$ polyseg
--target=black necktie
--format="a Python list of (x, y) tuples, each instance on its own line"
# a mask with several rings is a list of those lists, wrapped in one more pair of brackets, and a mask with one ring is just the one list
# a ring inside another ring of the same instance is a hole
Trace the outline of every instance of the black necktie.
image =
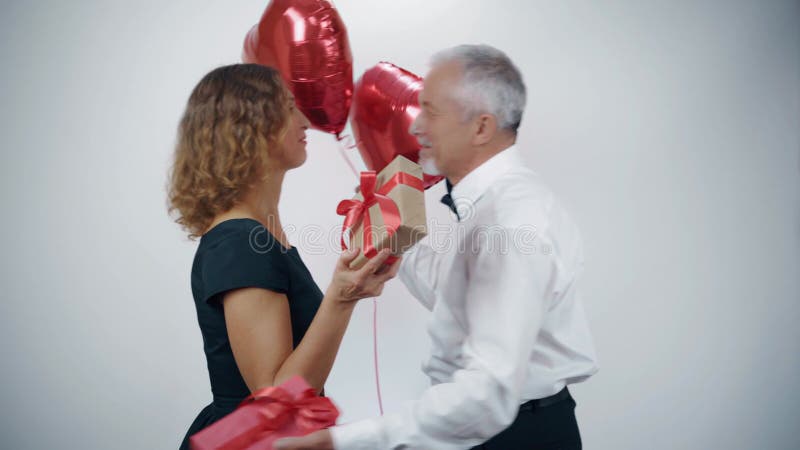
[(440, 201), (451, 209), (451, 211), (455, 214), (458, 219), (459, 217), (458, 212), (455, 205), (454, 201), (451, 195), (452, 188), (453, 186), (449, 180), (450, 179), (445, 179), (446, 183), (447, 193), (442, 197)]

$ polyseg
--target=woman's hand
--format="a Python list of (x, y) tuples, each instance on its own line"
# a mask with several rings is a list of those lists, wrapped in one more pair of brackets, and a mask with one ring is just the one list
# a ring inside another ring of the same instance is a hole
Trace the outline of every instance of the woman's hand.
[(391, 253), (389, 249), (383, 249), (377, 255), (369, 259), (360, 269), (350, 269), (349, 265), (359, 253), (361, 249), (353, 248), (343, 252), (337, 263), (327, 294), (344, 303), (351, 303), (360, 299), (380, 296), (385, 282), (396, 276), (400, 265), (400, 258), (391, 265), (384, 264)]

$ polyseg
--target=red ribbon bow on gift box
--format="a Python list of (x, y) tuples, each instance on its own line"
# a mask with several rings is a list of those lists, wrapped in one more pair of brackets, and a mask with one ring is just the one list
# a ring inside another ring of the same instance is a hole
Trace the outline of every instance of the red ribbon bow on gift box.
[[(354, 227), (359, 221), (364, 220), (363, 237), (363, 252), (366, 257), (371, 258), (378, 253), (373, 243), (373, 233), (369, 210), (371, 206), (378, 204), (383, 218), (384, 224), (389, 237), (395, 234), (402, 222), (397, 204), (386, 195), (393, 189), (400, 184), (409, 186), (420, 191), (424, 189), (422, 180), (410, 174), (403, 172), (398, 172), (387, 181), (380, 189), (376, 191), (377, 176), (375, 171), (363, 171), (360, 177), (360, 191), (365, 200), (349, 199), (341, 201), (337, 207), (337, 214), (345, 216), (342, 230), (341, 245), (343, 250), (348, 249), (344, 237), (345, 231)], [(398, 258), (392, 255), (387, 260), (387, 265), (395, 262)]]
[(259, 411), (267, 421), (262, 431), (272, 431), (282, 428), (289, 420), (293, 420), (298, 431), (308, 432), (332, 426), (338, 416), (338, 411), (328, 398), (316, 396), (312, 388), (306, 389), (296, 396), (293, 396), (283, 388), (274, 386), (258, 390), (243, 400), (239, 406), (255, 403), (259, 405)]
[(301, 377), (294, 377), (280, 386), (260, 389), (243, 400), (234, 412), (191, 437), (191, 449), (196, 450), (263, 450), (272, 448), (272, 443), (278, 438), (290, 436), (300, 436), (335, 425), (339, 412), (328, 398), (316, 396), (312, 388)]

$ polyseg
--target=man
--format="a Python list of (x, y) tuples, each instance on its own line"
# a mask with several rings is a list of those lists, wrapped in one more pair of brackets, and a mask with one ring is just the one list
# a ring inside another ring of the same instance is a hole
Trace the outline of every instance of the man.
[(449, 194), (442, 199), (455, 211), (458, 220), (455, 245), (441, 252), (419, 243), (404, 256), (399, 277), (433, 315), (429, 328), (433, 351), (423, 368), (433, 385), (402, 412), (331, 428), (305, 437), (281, 440), (278, 449), (380, 450), (385, 449), (581, 449), (581, 440), (574, 413), (575, 403), (565, 386), (587, 379), (597, 371), (594, 351), (576, 283), (582, 268), (582, 243), (574, 223), (536, 174), (524, 166), (515, 142), (525, 103), (525, 88), (519, 71), (504, 53), (487, 46), (461, 46), (436, 54), (420, 95), (421, 112), (410, 130), (421, 143), (420, 159), (426, 172), (446, 175)]

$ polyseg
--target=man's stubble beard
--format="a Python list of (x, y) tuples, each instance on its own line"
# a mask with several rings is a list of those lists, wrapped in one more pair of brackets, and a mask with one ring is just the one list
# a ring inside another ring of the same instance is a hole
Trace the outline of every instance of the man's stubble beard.
[(441, 170), (437, 167), (433, 158), (420, 156), (419, 160), (419, 164), (420, 164), (424, 173), (429, 175), (438, 176), (442, 175)]

